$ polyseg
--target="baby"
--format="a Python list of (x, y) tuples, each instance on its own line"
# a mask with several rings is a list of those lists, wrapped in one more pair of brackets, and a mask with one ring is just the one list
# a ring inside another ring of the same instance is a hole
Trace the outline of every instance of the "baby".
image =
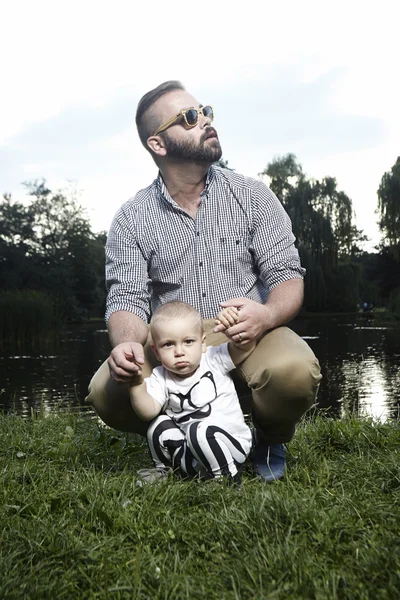
[[(156, 310), (151, 320), (150, 327), (152, 340), (151, 347), (162, 366), (155, 368), (150, 377), (144, 380), (138, 376), (130, 385), (130, 398), (133, 409), (141, 419), (152, 421), (148, 429), (147, 438), (154, 464), (160, 475), (171, 469), (189, 477), (201, 476), (211, 478), (219, 478), (226, 476), (235, 481), (240, 480), (238, 467), (243, 464), (250, 451), (252, 440), (250, 429), (245, 422), (233, 381), (228, 373), (249, 356), (257, 343), (247, 343), (244, 349), (230, 341), (220, 346), (207, 348), (200, 314), (195, 308), (182, 302), (174, 301), (163, 305)], [(216, 322), (228, 328), (237, 322), (238, 310), (230, 306), (219, 313)]]

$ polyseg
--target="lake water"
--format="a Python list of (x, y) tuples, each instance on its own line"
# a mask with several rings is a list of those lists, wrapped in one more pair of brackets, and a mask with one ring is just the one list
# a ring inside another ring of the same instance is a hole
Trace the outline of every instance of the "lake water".
[[(398, 418), (400, 410), (400, 325), (383, 324), (367, 315), (361, 314), (350, 318), (329, 316), (296, 319), (290, 326), (308, 342), (321, 362), (323, 376), (318, 399), (320, 408), (338, 416), (346, 412), (368, 415), (383, 421)], [(109, 353), (109, 345), (106, 331), (102, 323), (71, 327), (55, 346), (33, 350), (21, 349), (16, 353), (0, 355), (0, 410), (29, 417), (32, 410), (58, 411), (71, 406), (83, 411), (88, 410), (83, 403), (89, 381), (93, 373)]]

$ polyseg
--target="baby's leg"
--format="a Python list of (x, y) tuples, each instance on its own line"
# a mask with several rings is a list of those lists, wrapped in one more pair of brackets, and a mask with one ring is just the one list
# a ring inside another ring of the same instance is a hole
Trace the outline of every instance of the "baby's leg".
[(193, 469), (193, 462), (194, 458), (191, 452), (187, 447), (185, 436), (184, 434), (171, 418), (165, 415), (161, 415), (154, 420), (150, 425), (147, 432), (147, 439), (150, 452), (156, 469), (164, 471), (170, 469), (180, 471), (185, 475), (196, 476), (197, 472)]
[(218, 478), (224, 476), (228, 476), (234, 479), (238, 479), (238, 466), (244, 463), (249, 453), (251, 444), (248, 440), (240, 440), (221, 427), (206, 421), (193, 423), (189, 428), (186, 441), (189, 448), (195, 457), (206, 469), (211, 476)]

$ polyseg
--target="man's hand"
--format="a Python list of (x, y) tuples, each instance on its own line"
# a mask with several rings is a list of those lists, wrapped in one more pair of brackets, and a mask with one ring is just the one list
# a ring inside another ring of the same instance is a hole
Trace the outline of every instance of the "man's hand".
[(138, 376), (142, 376), (141, 367), (144, 363), (144, 352), (143, 347), (140, 343), (134, 342), (123, 342), (116, 346), (112, 351), (108, 360), (111, 377), (118, 383), (130, 383)]
[(298, 313), (302, 306), (304, 291), (304, 284), (302, 278), (295, 278), (283, 282), (273, 288), (269, 293), (266, 304), (264, 305), (246, 298), (235, 298), (219, 304), (223, 308), (235, 306), (239, 312), (239, 320), (236, 324), (226, 329), (222, 323), (215, 326), (213, 332), (223, 332), (236, 344), (244, 344), (249, 340), (253, 341), (260, 339), (265, 332), (290, 322)]
[(221, 308), (234, 307), (237, 309), (238, 319), (234, 325), (230, 324), (228, 328), (222, 323), (216, 325), (212, 331), (219, 332), (223, 331), (234, 343), (243, 345), (258, 340), (266, 331), (272, 327), (269, 317), (269, 311), (268, 307), (252, 300), (245, 298), (235, 298), (228, 301), (220, 303)]

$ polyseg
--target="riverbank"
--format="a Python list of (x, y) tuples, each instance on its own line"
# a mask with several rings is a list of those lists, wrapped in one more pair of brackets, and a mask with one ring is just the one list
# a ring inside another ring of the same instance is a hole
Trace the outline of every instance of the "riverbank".
[(250, 468), (244, 473), (242, 489), (212, 483), (184, 482), (172, 478), (162, 484), (138, 486), (136, 470), (150, 465), (143, 439), (98, 427), (95, 421), (72, 413), (26, 420), (18, 417), (0, 415), (0, 465), (2, 476), (0, 550), (0, 598), (65, 599), (103, 598), (232, 600), (259, 599), (397, 599), (400, 586), (399, 530), (400, 518), (400, 429), (398, 421), (380, 425), (353, 419), (335, 420), (320, 418), (303, 422), (289, 447), (287, 479), (268, 486), (254, 479)]

